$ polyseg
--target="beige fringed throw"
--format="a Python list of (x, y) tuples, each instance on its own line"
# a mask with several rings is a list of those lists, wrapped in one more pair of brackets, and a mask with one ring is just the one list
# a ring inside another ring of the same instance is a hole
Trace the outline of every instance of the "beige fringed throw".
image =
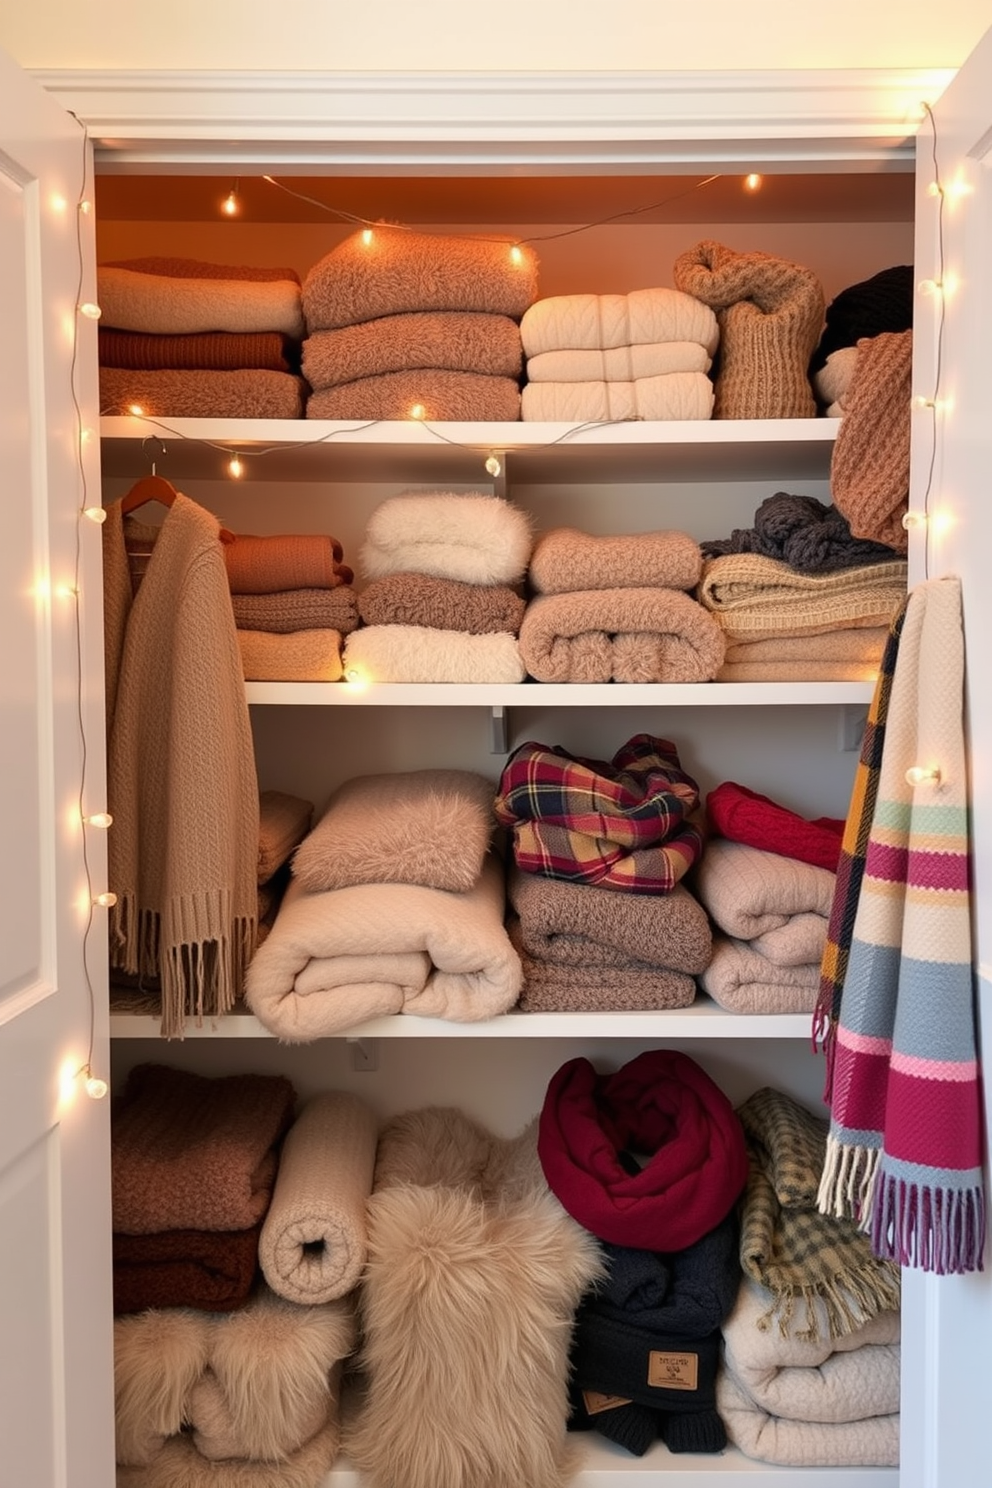
[(115, 821), (109, 840), (109, 886), (118, 898), (110, 913), (111, 966), (138, 977), (161, 978), (162, 1034), (181, 1037), (185, 1017), (225, 1013), (239, 994), (256, 935), (259, 798), (251, 732), (229, 591), (216, 518), (179, 493), (160, 529), (137, 596), (132, 596), (121, 502), (109, 506), (103, 532), (108, 758), (108, 808)]

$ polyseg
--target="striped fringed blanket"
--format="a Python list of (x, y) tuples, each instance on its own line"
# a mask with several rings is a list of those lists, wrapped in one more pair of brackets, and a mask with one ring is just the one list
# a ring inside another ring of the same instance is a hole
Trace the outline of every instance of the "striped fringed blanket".
[[(985, 1226), (981, 1157), (982, 1134), (971, 958), (968, 807), (963, 720), (964, 651), (959, 580), (950, 577), (922, 582), (910, 592), (893, 676), (875, 801), (836, 1032), (829, 1136), (817, 1203), (822, 1213), (855, 1217), (870, 1234), (874, 1254), (941, 1275), (982, 1269)], [(940, 772), (915, 783), (906, 777), (913, 766)]]

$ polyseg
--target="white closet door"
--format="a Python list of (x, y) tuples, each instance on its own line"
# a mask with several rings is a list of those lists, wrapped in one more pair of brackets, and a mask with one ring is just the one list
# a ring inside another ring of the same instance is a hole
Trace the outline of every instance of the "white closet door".
[[(976, 965), (986, 1102), (990, 1100), (992, 1061), (992, 672), (989, 665), (992, 611), (988, 564), (992, 543), (992, 424), (990, 415), (992, 315), (992, 32), (987, 34), (918, 130), (916, 280), (942, 282), (944, 293), (920, 293), (915, 309), (914, 376), (916, 398), (937, 398), (937, 408), (914, 411), (912, 507), (929, 511), (926, 542), (919, 541), (911, 581), (953, 573), (962, 578), (967, 660), (967, 707), (973, 811)], [(907, 1273), (904, 1280), (904, 1338), (913, 1340), (903, 1351), (902, 1488), (939, 1488), (988, 1482), (989, 1386), (992, 1346), (992, 1259), (986, 1254), (986, 1272), (959, 1278)]]
[(93, 296), (92, 220), (77, 205), (90, 174), (84, 131), (6, 57), (0, 54), (0, 505), (0, 1031), (0, 1479), (1, 1488), (95, 1488), (113, 1483), (112, 1335), (109, 1248), (109, 1101), (87, 1097), (83, 1067), (107, 1075), (105, 910), (100, 908), (86, 938), (92, 896), (105, 888), (105, 832), (82, 825), (82, 813), (102, 811), (104, 788), (101, 687), (99, 525), (80, 515), (88, 496), (99, 504), (97, 457), (87, 453), (82, 431), (96, 428), (94, 327), (85, 321), (77, 335), (77, 303)]

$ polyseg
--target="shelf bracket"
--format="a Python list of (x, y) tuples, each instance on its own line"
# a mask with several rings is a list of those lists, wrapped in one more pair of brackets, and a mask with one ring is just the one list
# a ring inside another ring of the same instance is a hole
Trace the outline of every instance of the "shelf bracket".
[(363, 1072), (371, 1072), (378, 1069), (378, 1040), (366, 1038), (354, 1037), (345, 1039), (351, 1050), (351, 1065), (353, 1070)]
[(868, 713), (867, 707), (859, 704), (841, 704), (840, 709), (838, 747), (841, 752), (848, 752), (860, 750)]
[(501, 705), (497, 705), (490, 708), (490, 752), (496, 754), (505, 754), (507, 750), (507, 721), (505, 708)]

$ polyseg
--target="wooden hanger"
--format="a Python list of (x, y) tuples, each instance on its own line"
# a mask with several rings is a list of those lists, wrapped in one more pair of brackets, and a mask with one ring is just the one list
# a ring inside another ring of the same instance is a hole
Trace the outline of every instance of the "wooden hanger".
[[(149, 501), (156, 501), (165, 506), (171, 508), (178, 493), (170, 481), (164, 477), (153, 473), (138, 479), (122, 499), (121, 504), (122, 515), (127, 515)], [(220, 540), (227, 545), (235, 540), (235, 535), (222, 526), (219, 533)]]

